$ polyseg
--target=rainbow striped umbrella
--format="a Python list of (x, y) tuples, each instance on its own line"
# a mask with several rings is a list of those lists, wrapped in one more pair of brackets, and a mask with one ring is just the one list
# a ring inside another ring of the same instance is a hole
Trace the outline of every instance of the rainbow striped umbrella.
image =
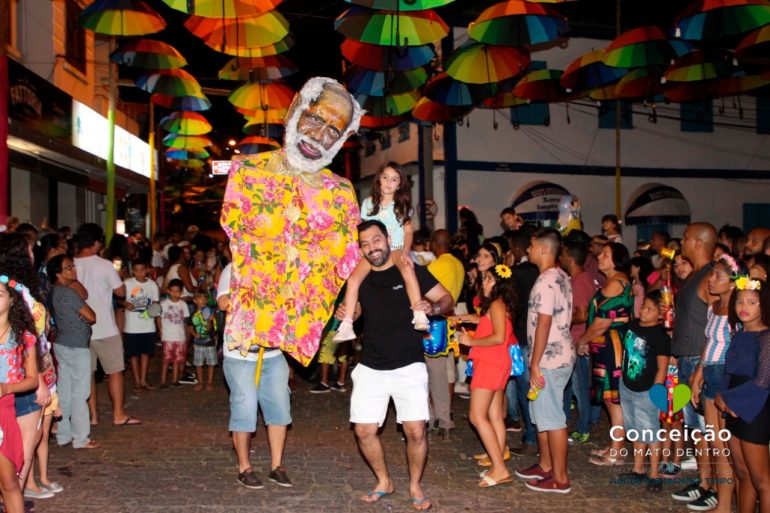
[(261, 110), (263, 109), (252, 110), (237, 108), (235, 109), (244, 116), (247, 122), (244, 128), (244, 132), (248, 128), (255, 126), (262, 126), (272, 124), (283, 124), (284, 121), (288, 113), (288, 109), (271, 109)]
[(213, 144), (209, 137), (199, 135), (195, 136), (177, 135), (179, 134), (170, 133), (163, 138), (163, 144), (168, 147), (178, 149), (194, 150), (199, 151)]
[(166, 4), (172, 8), (190, 15), (200, 16), (214, 18), (237, 18), (260, 15), (272, 10), (282, 3), (283, 0), (163, 0)]
[(616, 82), (629, 71), (624, 68), (607, 66), (602, 60), (605, 51), (602, 49), (587, 52), (579, 57), (568, 66), (561, 78), (561, 85), (565, 88), (567, 92), (592, 89), (610, 84)]
[(717, 40), (744, 34), (770, 23), (770, 4), (765, 0), (694, 0), (676, 19), (676, 36), (684, 40), (696, 41), (709, 40)]
[(456, 0), (345, 0), (349, 3), (363, 7), (381, 10), (400, 11), (415, 11), (431, 9), (448, 5)]
[(517, 97), (536, 102), (553, 102), (564, 101), (567, 97), (567, 93), (561, 86), (560, 81), (563, 74), (562, 70), (546, 69), (532, 71), (526, 75), (518, 82), (513, 90), (513, 94)]
[(629, 99), (636, 98), (651, 98), (663, 93), (667, 87), (661, 83), (662, 73), (654, 68), (640, 68), (630, 71), (619, 80), (615, 86), (615, 95), (619, 98)]
[(356, 95), (356, 99), (363, 109), (365, 109), (371, 116), (378, 117), (392, 117), (407, 113), (413, 108), (419, 98), (419, 94), (415, 91), (411, 91), (403, 93), (381, 96)]
[(260, 47), (276, 44), (287, 36), (289, 32), (289, 23), (278, 11), (271, 11), (260, 15), (240, 18), (225, 18), (221, 19), (196, 16), (190, 16), (184, 25), (192, 34), (201, 39), (209, 46), (215, 49), (227, 47), (247, 48)]
[(405, 115), (393, 116), (374, 116), (366, 114), (362, 117), (360, 125), (362, 129), (377, 130), (382, 130), (395, 127), (408, 120)]
[(507, 91), (502, 91), (490, 98), (485, 99), (480, 106), (481, 108), (490, 109), (499, 109), (517, 107), (517, 106), (529, 104), (529, 100), (521, 98), (515, 96), (512, 90)]
[(182, 160), (197, 159), (204, 159), (209, 158), (210, 154), (207, 150), (203, 149), (195, 150), (190, 149), (190, 150), (171, 148), (165, 149), (165, 156), (170, 159)]
[(377, 71), (351, 66), (345, 73), (345, 81), (349, 89), (356, 93), (374, 96), (384, 96), (390, 94), (404, 93), (415, 89), (423, 85), (428, 80), (428, 74), (423, 67), (401, 72), (391, 71)]
[(201, 94), (189, 96), (167, 96), (158, 94), (154, 94), (150, 97), (152, 102), (163, 107), (176, 110), (193, 111), (204, 111), (210, 109), (212, 105), (206, 96), (201, 93)]
[(262, 58), (246, 58), (236, 57), (227, 62), (223, 68), (219, 70), (218, 77), (221, 80), (230, 80), (260, 82), (278, 80), (296, 73), (298, 69), (294, 63), (287, 57), (280, 55), (275, 55)]
[(119, 36), (140, 36), (158, 32), (166, 28), (166, 22), (158, 13), (147, 4), (139, 0), (96, 0), (82, 11), (78, 19), (79, 26), (100, 34)]
[(160, 120), (160, 127), (170, 132), (182, 135), (203, 135), (208, 133), (212, 130), (212, 126), (205, 117), (198, 113), (186, 111), (176, 111), (164, 117)]
[(442, 72), (431, 79), (426, 85), (424, 89), (424, 95), (430, 99), (439, 103), (450, 106), (472, 106), (480, 104), (483, 100), (495, 95), (498, 91), (497, 84), (491, 84), (479, 85), (469, 84), (452, 79), (446, 72)]
[(699, 50), (691, 52), (675, 60), (665, 71), (663, 78), (666, 82), (695, 82), (730, 77), (738, 69), (733, 63), (732, 54), (725, 51)]
[(560, 13), (548, 6), (521, 0), (508, 0), (494, 5), (484, 10), (475, 21), (469, 25), (468, 33), (470, 38), (476, 41), (493, 45), (516, 46), (530, 46), (553, 41), (568, 31), (567, 21)]
[(499, 82), (516, 76), (522, 73), (530, 64), (529, 52), (523, 49), (499, 46), (493, 46), (481, 43), (470, 43), (454, 52), (445, 63), (444, 68), (449, 76), (462, 82), (476, 84), (485, 84)]
[(250, 136), (243, 139), (236, 145), (236, 149), (245, 154), (253, 154), (271, 151), (280, 148), (280, 143), (273, 139), (261, 136)]
[(282, 139), (284, 131), (283, 124), (278, 122), (266, 123), (257, 123), (250, 121), (250, 118), (247, 118), (247, 122), (242, 129), (243, 134), (254, 135), (266, 136), (278, 140)]
[(295, 95), (295, 91), (286, 85), (278, 83), (246, 83), (233, 91), (228, 97), (228, 101), (235, 106), (241, 108), (249, 110), (284, 109), (289, 107)]
[(427, 65), (435, 58), (436, 54), (431, 45), (414, 46), (399, 48), (360, 42), (353, 39), (345, 39), (341, 45), (341, 51), (343, 56), (352, 63), (363, 68), (379, 71), (385, 70), (404, 71)]
[(124, 44), (110, 55), (110, 59), (115, 63), (134, 67), (138, 67), (157, 70), (164, 69), (172, 69), (181, 68), (187, 65), (186, 59), (172, 46), (163, 42), (151, 39), (137, 39)]
[(147, 92), (168, 96), (194, 96), (202, 94), (201, 86), (193, 76), (184, 70), (180, 69), (171, 69), (167, 70), (158, 70), (152, 73), (139, 77), (135, 82), (136, 86)]
[(658, 26), (646, 26), (630, 30), (615, 38), (606, 49), (602, 59), (605, 64), (609, 66), (624, 68), (634, 68), (658, 66), (667, 66), (673, 58), (683, 55), (691, 49), (690, 45), (684, 42), (669, 39), (667, 35)]
[(761, 70), (770, 68), (770, 24), (756, 30), (745, 36), (736, 47), (735, 52), (735, 56), (743, 67), (755, 67)]
[(358, 7), (352, 7), (346, 11), (335, 20), (335, 29), (346, 37), (354, 39), (362, 42), (387, 46), (419, 46), (438, 41), (448, 34), (449, 28), (443, 20), (432, 10), (410, 12), (374, 11)]
[(294, 40), (291, 35), (287, 35), (286, 37), (274, 44), (256, 47), (241, 47), (232, 45), (217, 46), (216, 44), (205, 42), (206, 45), (219, 52), (226, 54), (250, 59), (261, 58), (278, 55), (290, 49), (294, 44)]
[(412, 110), (411, 114), (414, 119), (428, 123), (442, 123), (451, 122), (463, 117), (472, 111), (472, 107), (457, 107), (444, 105), (422, 96)]

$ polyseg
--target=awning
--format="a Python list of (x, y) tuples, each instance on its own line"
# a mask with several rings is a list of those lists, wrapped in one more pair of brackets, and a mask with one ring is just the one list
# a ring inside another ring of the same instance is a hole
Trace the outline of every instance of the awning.
[(680, 191), (672, 187), (657, 183), (650, 183), (639, 187), (632, 195), (625, 213), (625, 224), (630, 225), (661, 224), (690, 224), (691, 213), (689, 204)]
[(517, 215), (519, 215), (526, 221), (534, 221), (557, 220), (559, 213), (558, 206), (562, 197), (571, 194), (563, 187), (553, 183), (542, 181), (531, 182), (524, 186), (514, 195), (514, 199), (511, 206), (515, 209)]

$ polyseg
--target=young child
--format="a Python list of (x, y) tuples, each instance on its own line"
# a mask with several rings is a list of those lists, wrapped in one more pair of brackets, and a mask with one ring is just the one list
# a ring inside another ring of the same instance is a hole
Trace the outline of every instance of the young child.
[(32, 298), (29, 290), (23, 285), (6, 275), (0, 275), (0, 429), (3, 435), (0, 445), (0, 487), (5, 511), (12, 513), (22, 513), (24, 509), (23, 498), (18, 477), (24, 464), (24, 452), (21, 432), (16, 419), (14, 394), (34, 390), (38, 385), (35, 325), (31, 312)]
[[(726, 426), (732, 435), (728, 443), (737, 480), (738, 500), (738, 512), (755, 511), (757, 501), (761, 513), (770, 513), (770, 459), (767, 448), (770, 441), (770, 402), (768, 398), (770, 388), (770, 288), (766, 282), (742, 276), (735, 281), (736, 289), (731, 296), (729, 307), (729, 320), (734, 332), (725, 360), (725, 374), (715, 399), (715, 407), (726, 416)], [(742, 329), (736, 332), (740, 324)]]
[(163, 348), (163, 356), (161, 376), (161, 388), (168, 388), (167, 380), (168, 364), (172, 364), (172, 385), (181, 386), (178, 381), (184, 367), (187, 352), (186, 335), (185, 327), (187, 318), (189, 318), (189, 310), (187, 304), (181, 298), (184, 287), (183, 281), (174, 278), (168, 285), (169, 297), (161, 302), (162, 314), (157, 320), (157, 325)]
[(148, 277), (149, 267), (146, 261), (138, 259), (132, 262), (133, 277), (127, 279), (124, 283), (126, 291), (126, 300), (122, 302), (126, 310), (125, 318), (124, 335), (125, 352), (129, 358), (135, 389), (153, 390), (154, 388), (147, 381), (149, 358), (154, 354), (156, 337), (156, 322), (149, 314), (149, 309), (151, 305), (159, 302), (159, 289), (156, 283)]
[(626, 433), (631, 431), (638, 435), (638, 441), (633, 441), (633, 470), (627, 477), (644, 479), (645, 454), (650, 453), (649, 479), (646, 490), (659, 493), (663, 488), (659, 472), (660, 452), (661, 441), (655, 436), (660, 426), (658, 409), (650, 398), (649, 391), (655, 384), (665, 384), (670, 352), (670, 338), (661, 323), (660, 293), (656, 291), (647, 294), (641, 307), (639, 318), (630, 322), (623, 344), (622, 379), (620, 383), (620, 400)]
[[(421, 299), (420, 290), (409, 254), (413, 240), (413, 227), (410, 221), (411, 209), (411, 197), (409, 185), (406, 175), (402, 168), (395, 162), (385, 162), (374, 175), (372, 196), (366, 198), (361, 205), (361, 220), (377, 219), (386, 225), (392, 251), (392, 258), (404, 278), (406, 290), (410, 301), (413, 305)], [(347, 312), (354, 312), (358, 299), (359, 287), (371, 268), (366, 259), (362, 259), (347, 281), (344, 302)], [(353, 319), (350, 317), (343, 320), (333, 340), (339, 342), (355, 339), (355, 333), (353, 329)], [(429, 322), (426, 315), (420, 311), (414, 311), (413, 322), (415, 329), (423, 331), (429, 329)]]
[(194, 354), (193, 359), (193, 365), (196, 369), (198, 383), (193, 389), (200, 392), (203, 388), (203, 365), (207, 366), (207, 372), (206, 391), (213, 391), (213, 384), (214, 368), (218, 362), (216, 350), (216, 343), (214, 338), (215, 330), (215, 322), (214, 311), (208, 306), (209, 294), (207, 288), (201, 287), (194, 292), (193, 300), (196, 309), (190, 320), (190, 333), (192, 338)]
[(489, 487), (513, 481), (504, 463), (504, 451), (506, 443), (506, 431), (504, 421), (504, 391), (511, 373), (512, 360), (509, 351), (509, 345), (518, 343), (513, 334), (512, 319), (516, 302), (516, 291), (511, 269), (501, 263), (485, 272), (482, 287), (481, 315), (475, 334), (471, 337), (464, 329), (458, 336), (458, 341), (462, 344), (471, 347), (469, 359), (473, 361), (473, 374), (471, 383), (470, 410), (470, 420), (477, 431), (491, 462), (491, 467), (481, 475), (480, 487)]

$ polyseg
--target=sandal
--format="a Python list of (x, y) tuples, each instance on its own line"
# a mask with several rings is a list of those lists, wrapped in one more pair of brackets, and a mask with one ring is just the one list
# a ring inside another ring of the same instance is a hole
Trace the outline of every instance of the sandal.
[(81, 447), (75, 447), (73, 446), (74, 449), (97, 449), (101, 447), (101, 444), (97, 442), (94, 440), (89, 440), (89, 442), (85, 445)]
[(594, 456), (603, 457), (610, 451), (610, 447), (605, 447), (601, 449), (592, 449), (590, 452), (591, 456)]
[(603, 466), (607, 467), (618, 466), (624, 465), (625, 461), (623, 457), (618, 457), (606, 456), (600, 457), (596, 456), (589, 459), (589, 463), (599, 466)]
[(497, 481), (496, 481), (488, 475), (485, 474), (482, 478), (478, 485), (481, 488), (493, 487), (499, 485), (507, 483), (511, 483), (513, 481), (510, 475)]

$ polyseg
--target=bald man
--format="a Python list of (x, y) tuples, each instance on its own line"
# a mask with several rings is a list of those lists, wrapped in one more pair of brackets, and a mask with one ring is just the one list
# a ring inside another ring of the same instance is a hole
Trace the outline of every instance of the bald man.
[(744, 259), (749, 267), (753, 264), (754, 256), (762, 252), (765, 240), (770, 236), (770, 229), (762, 227), (758, 227), (749, 232), (746, 243), (744, 247)]

